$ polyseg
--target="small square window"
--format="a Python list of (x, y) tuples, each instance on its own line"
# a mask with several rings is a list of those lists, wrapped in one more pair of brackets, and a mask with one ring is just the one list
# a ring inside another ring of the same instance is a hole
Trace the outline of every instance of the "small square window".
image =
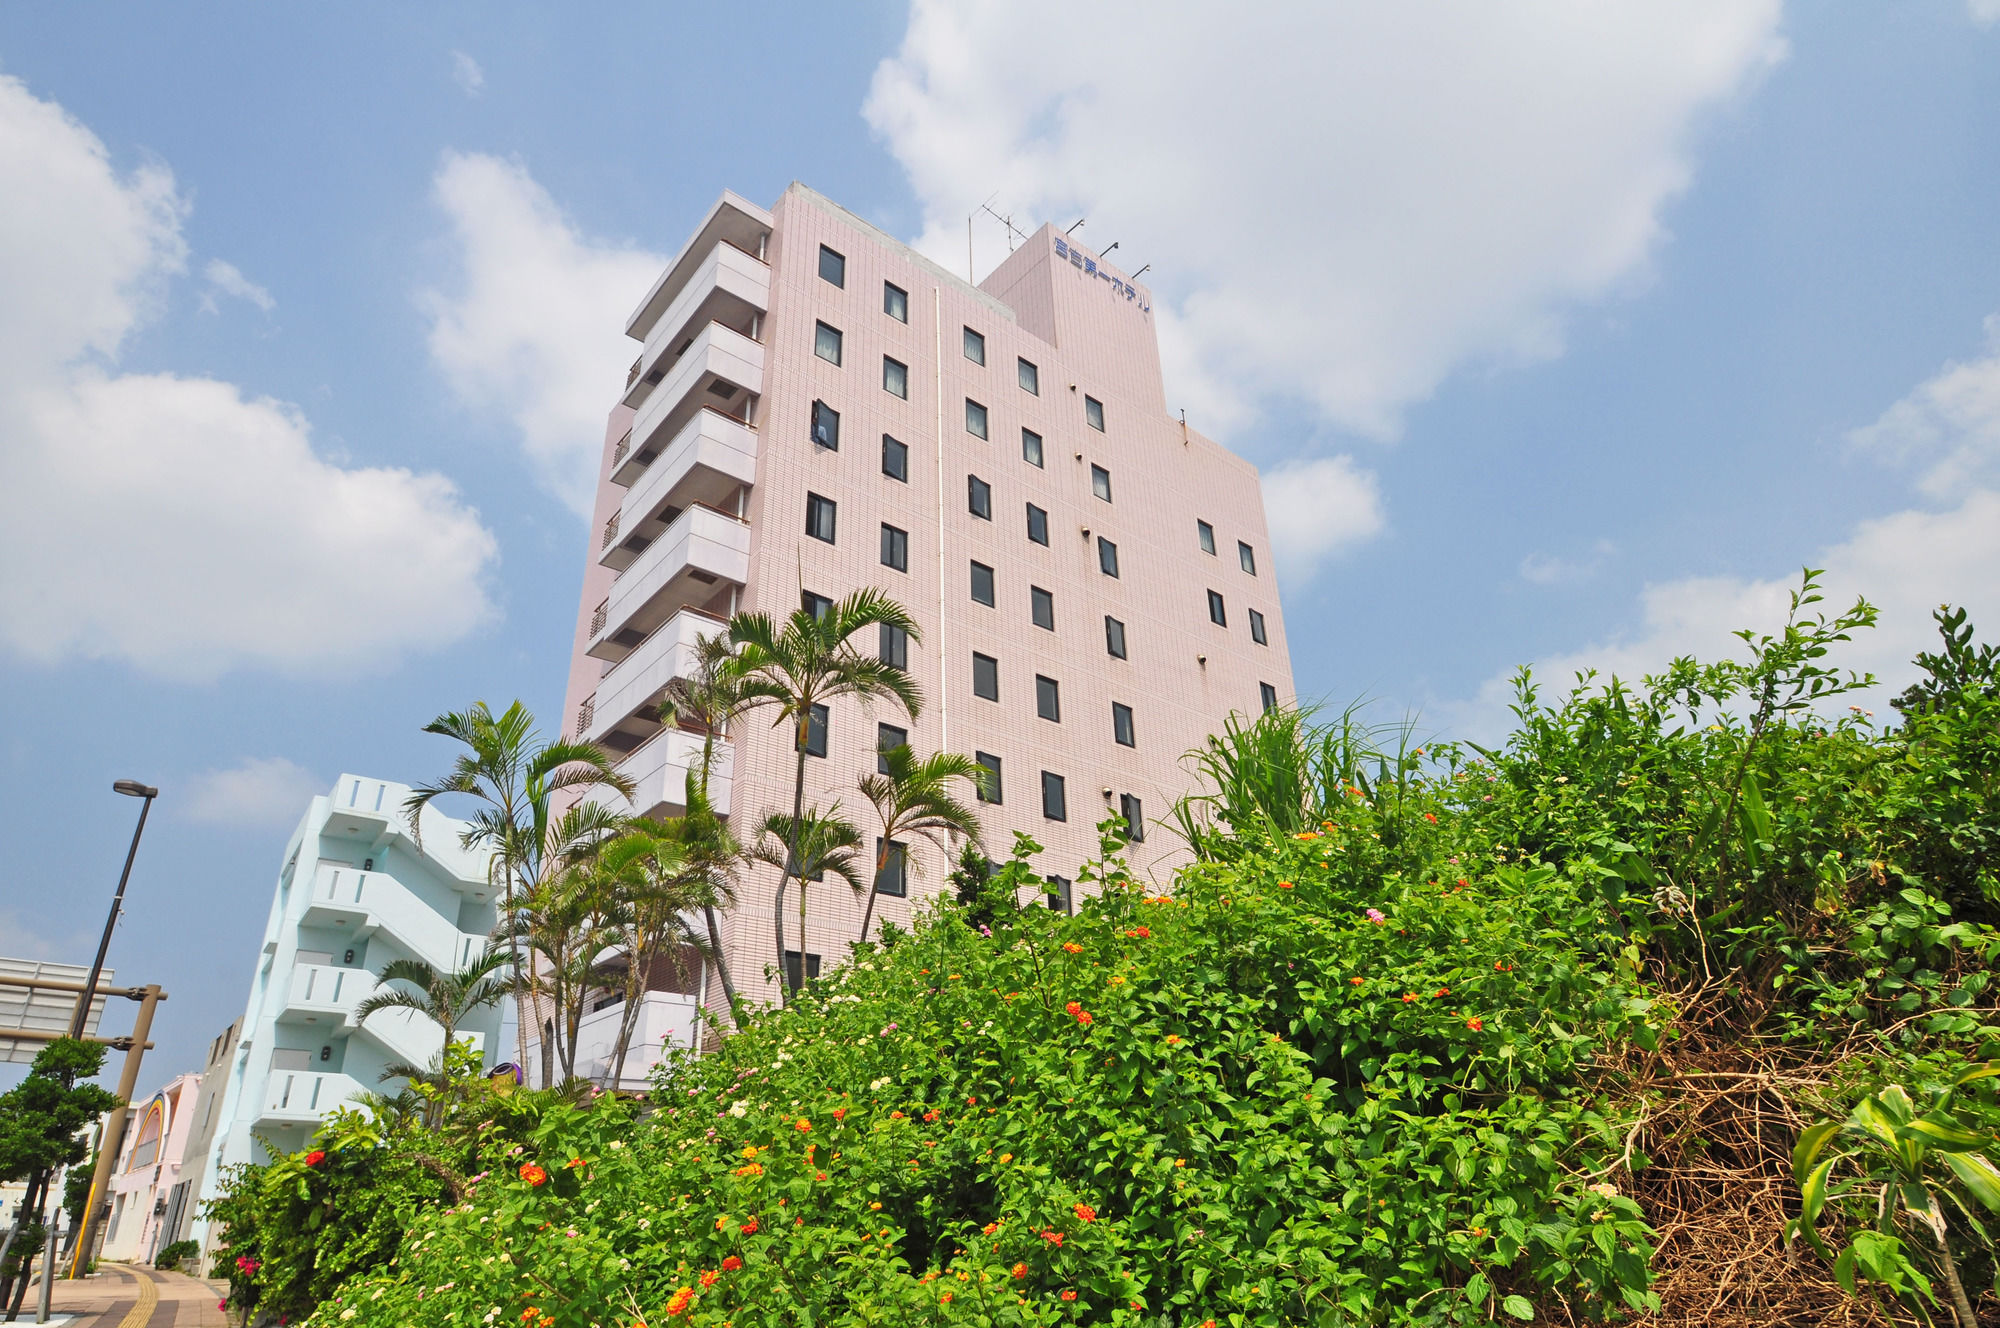
[(1113, 702), (1112, 713), (1114, 724), (1114, 739), (1117, 744), (1128, 747), (1135, 747), (1134, 719), (1131, 707), (1122, 703)]
[(806, 523), (806, 533), (811, 537), (833, 544), (836, 539), (836, 527), (837, 505), (834, 501), (810, 492), (807, 496)]
[(1248, 611), (1251, 636), (1254, 643), (1261, 645), (1268, 645), (1265, 621), (1263, 614), (1259, 610), (1252, 609)]
[(801, 956), (799, 951), (787, 949), (784, 953), (784, 967), (786, 980), (790, 988), (795, 991), (802, 987), (805, 980), (816, 980), (819, 975), (821, 966), (821, 955), (808, 953), (804, 957), (804, 969), (803, 980), (801, 974)]
[(880, 564), (901, 572), (908, 572), (908, 532), (885, 523), (880, 527)]
[(1045, 771), (1041, 775), (1043, 813), (1045, 818), (1057, 821), (1066, 821), (1066, 796), (1063, 776)]
[(984, 405), (968, 398), (965, 402), (966, 431), (982, 439), (988, 438), (988, 411)]
[(995, 606), (995, 583), (994, 568), (973, 560), (970, 565), (970, 576), (971, 596), (974, 601), (989, 606)]
[(1059, 685), (1057, 681), (1046, 676), (1036, 675), (1036, 688), (1037, 712), (1040, 718), (1059, 723), (1060, 717)]
[(1213, 527), (1207, 521), (1197, 520), (1198, 543), (1202, 551), (1212, 556), (1216, 554), (1216, 545)]
[(1053, 598), (1051, 591), (1038, 587), (1031, 587), (1031, 617), (1035, 626), (1051, 631), (1055, 629)]
[(1101, 536), (1097, 540), (1100, 569), (1104, 574), (1115, 578), (1119, 576), (1117, 545)]
[(897, 398), (908, 399), (908, 369), (906, 365), (892, 358), (885, 356), (883, 360), (883, 388)]
[(991, 489), (989, 484), (978, 476), (968, 475), (968, 510), (975, 517), (986, 520), (991, 520)]
[(993, 657), (975, 652), (973, 656), (973, 692), (976, 697), (997, 702), (999, 698), (998, 661)]
[(1108, 655), (1120, 659), (1127, 658), (1125, 626), (1122, 621), (1106, 615), (1105, 622), (1105, 631)]
[(1017, 358), (1017, 375), (1019, 386), (1030, 394), (1039, 395), (1038, 367), (1024, 358)]
[(874, 890), (877, 894), (900, 898), (907, 895), (906, 873), (907, 845), (897, 841), (886, 841), (878, 837), (876, 841), (877, 860), (880, 865), (874, 878)]
[(878, 651), (881, 662), (898, 670), (907, 672), (909, 635), (905, 629), (886, 623), (878, 624), (879, 642)]
[(1040, 435), (1024, 428), (1022, 432), (1022, 457), (1030, 464), (1041, 468), (1044, 464), (1043, 440)]
[(1047, 512), (1043, 509), (1031, 503), (1026, 505), (1027, 531), (1028, 537), (1031, 541), (1044, 546), (1049, 546)]
[(963, 330), (963, 352), (966, 359), (982, 366), (986, 364), (985, 336), (966, 326)]
[(1278, 695), (1275, 687), (1268, 683), (1260, 683), (1260, 697), (1263, 709), (1267, 713), (1278, 708)]
[(822, 244), (819, 249), (818, 270), (820, 278), (838, 287), (844, 288), (845, 260), (843, 255)]
[(1000, 757), (984, 752), (975, 752), (975, 763), (982, 768), (982, 776), (978, 782), (977, 796), (979, 801), (995, 805), (1003, 805), (1002, 761)]
[(833, 609), (833, 601), (828, 597), (809, 591), (801, 591), (801, 609), (810, 619), (817, 621), (824, 618)]
[(842, 365), (842, 349), (843, 337), (840, 331), (823, 322), (816, 322), (814, 352), (816, 356), (837, 366)]
[(1091, 470), (1092, 491), (1095, 497), (1108, 503), (1112, 501), (1111, 478), (1108, 470), (1101, 466), (1093, 464)]
[(900, 322), (908, 323), (908, 295), (906, 291), (890, 283), (884, 282), (883, 309), (884, 313)]
[(878, 723), (878, 739), (877, 743), (878, 759), (878, 773), (888, 774), (888, 765), (884, 754), (896, 747), (908, 745), (909, 738), (908, 729), (885, 723)]
[(881, 470), (884, 475), (901, 482), (908, 483), (908, 448), (906, 444), (886, 434), (882, 436), (882, 457)]
[(1045, 876), (1047, 905), (1051, 910), (1069, 914), (1073, 912), (1072, 882), (1067, 878), (1057, 875)]
[(1105, 431), (1104, 409), (1102, 403), (1093, 397), (1085, 396), (1085, 404), (1086, 422), (1091, 427), (1101, 432)]
[(1125, 823), (1124, 834), (1127, 840), (1133, 842), (1143, 842), (1145, 835), (1145, 825), (1141, 798), (1130, 794), (1121, 794), (1120, 799), (1120, 814)]
[(1207, 593), (1208, 614), (1212, 624), (1227, 627), (1224, 597), (1218, 592), (1210, 589)]
[(810, 436), (815, 445), (837, 452), (839, 446), (840, 424), (840, 414), (822, 401), (815, 400), (813, 404)]
[(1239, 541), (1238, 547), (1240, 565), (1244, 571), (1252, 575), (1257, 575), (1256, 563), (1254, 552), (1251, 546), (1245, 542)]
[(827, 757), (829, 708), (821, 703), (810, 707), (804, 746), (807, 755), (822, 758)]

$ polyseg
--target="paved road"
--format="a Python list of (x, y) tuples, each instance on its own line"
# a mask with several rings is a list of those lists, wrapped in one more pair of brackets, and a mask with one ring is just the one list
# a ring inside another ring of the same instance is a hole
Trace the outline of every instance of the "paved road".
[[(106, 1263), (99, 1266), (100, 1271), (87, 1279), (57, 1281), (52, 1293), (52, 1317), (68, 1315), (68, 1328), (227, 1328), (229, 1320), (217, 1305), (222, 1296), (215, 1285), (181, 1274), (158, 1271), (149, 1267)], [(33, 1324), (35, 1301), (33, 1288), (17, 1323)]]

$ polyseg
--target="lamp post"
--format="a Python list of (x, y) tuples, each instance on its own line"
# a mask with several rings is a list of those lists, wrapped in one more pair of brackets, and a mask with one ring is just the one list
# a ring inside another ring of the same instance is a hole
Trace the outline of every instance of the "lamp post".
[(152, 800), (158, 796), (159, 789), (131, 780), (119, 780), (113, 784), (114, 792), (143, 799), (141, 812), (97, 953), (84, 990), (78, 1001), (69, 1032), (71, 1038), (82, 1038), (111, 938), (122, 906), (122, 901)]

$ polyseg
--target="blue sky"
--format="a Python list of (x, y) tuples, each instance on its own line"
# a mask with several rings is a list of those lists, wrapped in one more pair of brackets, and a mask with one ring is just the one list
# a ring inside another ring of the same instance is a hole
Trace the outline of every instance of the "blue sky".
[[(1946, 597), (2000, 620), (2000, 334), (1985, 325), (2000, 309), (2000, 9), (1945, 1), (1864, 6), (1686, 5), (1670, 21), (1552, 8), (1247, 9), (1223, 23), (1199, 5), (674, 7), (380, 6), (314, 11), (23, 4), (0, 8), (0, 302), (0, 807), (12, 852), (0, 894), (0, 953), (88, 959), (136, 809), (108, 786), (129, 775), (163, 787), (112, 958), (123, 977), (169, 987), (149, 1082), (187, 1066), (241, 1007), (284, 839), (310, 791), (350, 768), (410, 781), (440, 771), (451, 753), (420, 725), (476, 697), (559, 710), (586, 534), (574, 503), (626, 362), (616, 328), (647, 275), (724, 187), (767, 202), (796, 177), (959, 266), (965, 213), (986, 197), (1025, 221), (1090, 219), (1080, 234), (1154, 270), (1173, 406), (1265, 467), (1300, 691), (1489, 737), (1513, 666), (1642, 668), (1770, 618), (1774, 596), (1804, 562), (1883, 605), (1885, 626), (1853, 659), (1888, 676), (1927, 637), (1927, 608)], [(991, 225), (977, 236), (982, 269), (1004, 252)]]

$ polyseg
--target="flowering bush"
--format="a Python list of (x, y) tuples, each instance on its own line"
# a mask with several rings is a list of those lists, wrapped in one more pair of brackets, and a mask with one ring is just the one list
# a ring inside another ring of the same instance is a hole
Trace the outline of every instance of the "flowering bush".
[[(664, 1064), (644, 1120), (613, 1099), (547, 1105), (518, 1164), (474, 1185), (460, 1204), (418, 1211), (393, 1264), (344, 1285), (314, 1322), (388, 1328), (407, 1323), (614, 1325), (1214, 1323), (1478, 1323), (1560, 1297), (1585, 1314), (1647, 1302), (1648, 1234), (1633, 1203), (1586, 1174), (1615, 1152), (1625, 1124), (1576, 1091), (1579, 1070), (1607, 1039), (1649, 1035), (1647, 1002), (1624, 980), (1589, 879), (1492, 860), (1440, 827), (1426, 853), (1458, 860), (1448, 873), (1389, 864), (1362, 807), (1309, 835), (1243, 835), (1239, 855), (1186, 869), (1173, 895), (1145, 897), (1111, 858), (1102, 892), (1073, 917), (982, 902), (982, 919), (943, 903), (885, 951), (871, 945), (784, 1010), (754, 1016), (713, 1055)], [(1038, 898), (1026, 840), (998, 883)]]

